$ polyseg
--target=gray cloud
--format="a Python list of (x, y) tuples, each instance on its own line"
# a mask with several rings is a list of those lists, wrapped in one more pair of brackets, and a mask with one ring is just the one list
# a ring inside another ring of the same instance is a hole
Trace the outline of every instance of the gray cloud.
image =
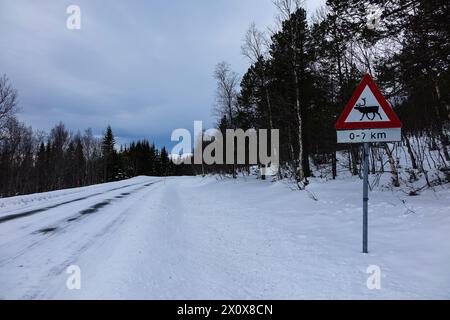
[[(30, 1), (25, 0), (5, 1), (0, 2), (0, 28), (2, 32), (0, 39), (0, 73), (6, 73), (19, 91), (22, 111), (20, 118), (37, 129), (49, 130), (56, 122), (63, 121), (72, 130), (83, 130), (90, 126), (97, 134), (101, 134), (107, 124), (111, 124), (117, 136), (122, 137), (121, 141), (138, 138), (154, 140), (160, 145), (167, 144), (173, 129), (180, 127), (191, 128), (193, 120), (204, 120), (207, 126), (214, 123), (211, 111), (214, 100), (215, 85), (212, 74), (216, 63), (223, 60), (230, 62), (236, 71), (242, 74), (249, 63), (240, 55), (241, 40), (250, 23), (254, 20), (261, 29), (273, 24), (275, 9), (271, 0), (174, 0), (170, 1), (118, 0), (99, 1), (85, 0), (66, 1), (48, 0)], [(76, 31), (66, 30), (66, 7), (71, 4), (80, 5), (82, 12), (82, 29)], [(310, 1), (312, 10), (319, 5)]]

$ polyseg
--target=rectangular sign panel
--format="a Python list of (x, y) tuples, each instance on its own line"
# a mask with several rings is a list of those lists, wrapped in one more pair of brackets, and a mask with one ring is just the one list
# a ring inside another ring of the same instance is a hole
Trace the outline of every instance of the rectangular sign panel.
[(386, 129), (375, 129), (357, 130), (353, 130), (337, 131), (337, 137), (338, 143), (349, 143), (382, 142), (396, 142), (401, 141), (401, 128), (390, 128)]

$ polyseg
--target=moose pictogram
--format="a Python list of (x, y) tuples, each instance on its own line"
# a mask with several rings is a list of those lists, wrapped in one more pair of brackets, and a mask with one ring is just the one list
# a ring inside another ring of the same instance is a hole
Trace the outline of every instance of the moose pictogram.
[(379, 106), (367, 106), (366, 98), (362, 98), (363, 102), (363, 103), (357, 103), (354, 109), (358, 110), (359, 112), (363, 114), (361, 119), (359, 120), (361, 121), (366, 117), (367, 119), (371, 121), (375, 120), (377, 114), (380, 120), (384, 120), (379, 112)]

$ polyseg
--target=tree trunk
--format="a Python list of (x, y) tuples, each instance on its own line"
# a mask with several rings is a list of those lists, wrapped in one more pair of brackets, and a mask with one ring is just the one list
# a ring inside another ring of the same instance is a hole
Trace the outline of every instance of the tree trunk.
[(359, 174), (358, 165), (358, 149), (353, 146), (350, 147), (351, 163), (351, 172), (353, 176), (357, 176)]
[(298, 74), (296, 70), (294, 70), (294, 76), (296, 88), (296, 113), (298, 124), (298, 135), (299, 153), (298, 160), (297, 177), (297, 181), (302, 181), (305, 177), (303, 167), (303, 161), (304, 157), (303, 152), (304, 152), (303, 147), (303, 124), (301, 112), (300, 96), (299, 83)]
[(336, 151), (333, 151), (332, 156), (332, 179), (335, 180), (337, 176), (337, 164)]
[[(236, 168), (236, 147), (234, 143), (233, 144), (234, 148), (233, 149), (234, 158), (233, 159), (233, 164), (232, 173), (233, 179), (237, 179)], [(229, 98), (228, 109), (230, 120), (231, 127), (234, 129), (236, 129), (234, 123), (232, 111), (231, 98)]]
[[(263, 78), (265, 94), (266, 102), (268, 107), (269, 115), (269, 131), (270, 133), (273, 128), (273, 122), (271, 105), (269, 93), (268, 89), (266, 85), (266, 78), (264, 74), (263, 77)], [(262, 174), (261, 176), (262, 180), (266, 180), (266, 174), (265, 166), (263, 166), (264, 170), (263, 168)], [(271, 143), (272, 145), (272, 141), (270, 138)]]
[(392, 182), (394, 187), (400, 187), (400, 183), (398, 170), (394, 159), (393, 156), (392, 152), (386, 142), (385, 144), (384, 142), (383, 146), (387, 154), (391, 169), (392, 178)]
[(405, 142), (407, 149), (411, 162), (413, 169), (416, 170), (418, 169), (417, 162), (412, 149), (409, 139), (405, 134), (403, 137), (403, 138)]
[(441, 130), (440, 135), (441, 145), (442, 147), (442, 151), (444, 155), (446, 161), (450, 161), (450, 155), (448, 151), (447, 146), (449, 143), (449, 139), (447, 135)]
[(371, 148), (371, 171), (374, 176), (376, 173), (376, 160), (375, 153), (373, 148)]

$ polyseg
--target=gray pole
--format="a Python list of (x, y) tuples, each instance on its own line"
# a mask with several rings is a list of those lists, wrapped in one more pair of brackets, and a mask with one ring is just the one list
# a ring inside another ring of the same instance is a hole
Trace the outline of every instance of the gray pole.
[(369, 171), (369, 161), (370, 143), (364, 143), (364, 169), (363, 192), (363, 253), (368, 253), (368, 211), (369, 191), (368, 179)]

